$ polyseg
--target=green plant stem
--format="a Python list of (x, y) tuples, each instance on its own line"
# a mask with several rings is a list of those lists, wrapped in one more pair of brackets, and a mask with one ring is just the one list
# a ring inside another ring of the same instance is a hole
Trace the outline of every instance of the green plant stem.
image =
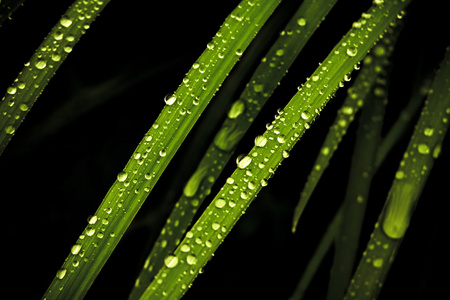
[(221, 190), (190, 230), (172, 255), (168, 256), (165, 260), (165, 264), (143, 295), (142, 299), (165, 297), (176, 299), (181, 297), (226, 236), (262, 188), (267, 185), (267, 181), (274, 173), (282, 161), (289, 156), (289, 152), (324, 107), (334, 93), (345, 76), (351, 72), (356, 64), (364, 57), (380, 36), (397, 17), (400, 11), (404, 9), (409, 2), (392, 1), (381, 5), (374, 4), (362, 17), (359, 21), (360, 26), (356, 26), (349, 31), (320, 66), (299, 90), (286, 107), (278, 114), (273, 122), (267, 126), (267, 131), (255, 139), (255, 145), (249, 153), (238, 161), (236, 170), (229, 178)]
[(362, 258), (354, 275), (344, 299), (375, 299), (378, 295), (406, 232), (418, 200), (435, 160), (439, 156), (441, 145), (449, 126), (450, 108), (450, 50), (448, 47), (444, 59), (431, 87), (431, 92), (428, 97), (398, 170), (390, 190), (384, 207), (380, 215)]
[(280, 1), (271, 1), (265, 5), (258, 1), (242, 1), (226, 20), (207, 48), (194, 64), (174, 94), (165, 97), (166, 105), (153, 125), (144, 137), (122, 171), (118, 173), (117, 179), (113, 184), (94, 215), (89, 218), (87, 226), (72, 248), (70, 253), (45, 294), (43, 299), (82, 299), (108, 259), (131, 222), (150, 192), (187, 135), (242, 53), (277, 6)]
[[(373, 164), (384, 116), (384, 108), (386, 100), (385, 96), (386, 92), (383, 87), (383, 92), (380, 98), (372, 94), (363, 108), (360, 120), (359, 129), (355, 144), (347, 189), (343, 205), (342, 220), (339, 232), (336, 241), (335, 253), (329, 283), (327, 299), (331, 300), (336, 299), (341, 299), (347, 286), (352, 273), (357, 250), (371, 183), (374, 169)], [(381, 89), (378, 85), (374, 90)]]
[(98, 15), (111, 0), (102, 1), (98, 0), (85, 1), (77, 0), (69, 8), (43, 41), (19, 75), (8, 89), (0, 104), (0, 156), (37, 99), (62, 63), (73, 49), (74, 45), (78, 42), (83, 34), (89, 29), (90, 25)]
[[(164, 258), (174, 251), (199, 208), (226, 164), (232, 156), (235, 148), (258, 114), (302, 49), (337, 0), (322, 0), (318, 1), (306, 0), (299, 8), (287, 24), (282, 33), (267, 53), (262, 61), (255, 71), (238, 100), (234, 102), (221, 128), (208, 148), (195, 172), (185, 186), (183, 194), (174, 207), (151, 252), (148, 257), (131, 293), (129, 299), (138, 299), (145, 290), (164, 263)], [(303, 17), (309, 20), (304, 24), (300, 21)]]

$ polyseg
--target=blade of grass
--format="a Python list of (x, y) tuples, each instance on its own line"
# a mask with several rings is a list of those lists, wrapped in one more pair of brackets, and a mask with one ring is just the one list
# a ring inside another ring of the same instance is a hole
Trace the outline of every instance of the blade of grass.
[(410, 223), (413, 212), (435, 160), (439, 156), (441, 145), (449, 126), (450, 106), (450, 81), (450, 48), (447, 48), (445, 57), (431, 87), (431, 92), (427, 98), (422, 112), (394, 179), (383, 209), (376, 224), (370, 240), (351, 282), (347, 294), (344, 299), (375, 299), (378, 295)]
[(327, 295), (327, 299), (341, 299), (344, 293), (354, 269), (354, 263), (359, 243), (361, 231), (373, 176), (376, 170), (375, 159), (379, 144), (387, 99), (388, 90), (387, 85), (387, 76), (391, 68), (390, 59), (396, 40), (403, 26), (397, 24), (387, 33), (375, 49), (374, 53), (382, 57), (376, 66), (377, 74), (376, 81), (363, 108), (354, 148), (345, 197), (342, 206), (342, 220), (338, 234), (336, 238), (333, 264), (331, 270)]
[[(214, 183), (234, 152), (235, 147), (248, 129), (259, 112), (273, 92), (282, 78), (297, 56), (337, 0), (322, 0), (318, 1), (306, 0), (299, 8), (287, 24), (283, 32), (291, 32), (291, 34), (281, 34), (267, 53), (261, 63), (257, 68), (239, 98), (232, 106), (225, 121), (207, 150), (195, 172), (186, 185), (183, 193), (171, 213), (144, 265), (142, 270), (130, 295), (130, 299), (138, 299), (152, 280), (164, 263), (164, 258), (173, 252)], [(307, 24), (302, 22), (307, 19)]]
[(255, 139), (255, 147), (237, 162), (237, 168), (211, 203), (197, 221), (174, 252), (165, 259), (165, 264), (141, 298), (144, 299), (166, 297), (176, 300), (182, 296), (226, 236), (262, 188), (267, 185), (269, 179), (274, 173), (284, 158), (289, 157), (289, 152), (324, 107), (334, 93), (345, 76), (349, 74), (357, 63), (364, 57), (380, 36), (397, 17), (400, 11), (404, 9), (409, 2), (392, 1), (381, 5), (375, 4), (360, 18), (361, 28), (352, 28), (291, 100), (284, 110), (280, 111), (265, 133)]
[(9, 86), (5, 95), (0, 103), (0, 156), (37, 99), (57, 70), (73, 49), (74, 45), (78, 42), (83, 34), (87, 31), (97, 15), (103, 10), (110, 0), (100, 1), (87, 1), (77, 0), (70, 7), (61, 18), (41, 44), (15, 80), (11, 86)]
[[(344, 294), (346, 288), (353, 271), (354, 262), (359, 243), (360, 234), (363, 222), (372, 179), (374, 172), (374, 161), (380, 136), (384, 114), (387, 92), (386, 87), (381, 84), (376, 84), (362, 110), (358, 131), (354, 148), (348, 183), (345, 198), (342, 207), (342, 220), (338, 234), (336, 238), (335, 245), (334, 259), (330, 274), (330, 279), (328, 288), (327, 299), (341, 299)], [(379, 82), (385, 82), (385, 78), (379, 77)]]
[(309, 261), (304, 271), (302, 276), (297, 285), (290, 299), (291, 300), (299, 300), (303, 299), (304, 293), (308, 290), (309, 285), (317, 271), (325, 256), (330, 249), (337, 235), (340, 224), (342, 220), (342, 206), (341, 206), (329, 224), (318, 245), (312, 257)]
[(89, 218), (87, 226), (72, 248), (70, 253), (45, 294), (44, 299), (82, 299), (116, 246), (139, 209), (183, 141), (242, 53), (277, 6), (280, 1), (271, 1), (264, 5), (259, 1), (242, 1), (226, 20), (206, 49), (192, 67), (175, 93), (165, 97), (166, 105), (153, 125), (144, 137), (123, 170), (118, 174), (117, 178), (93, 216)]
[(348, 90), (348, 94), (343, 103), (323, 143), (319, 154), (310, 173), (303, 189), (298, 203), (295, 209), (293, 219), (292, 231), (295, 232), (297, 227), (298, 222), (310, 198), (322, 175), (328, 166), (330, 161), (347, 131), (357, 113), (363, 105), (373, 86), (378, 76), (382, 66), (392, 47), (386, 39), (382, 39), (381, 42), (372, 49), (371, 55), (367, 56), (363, 62), (363, 66), (354, 83)]

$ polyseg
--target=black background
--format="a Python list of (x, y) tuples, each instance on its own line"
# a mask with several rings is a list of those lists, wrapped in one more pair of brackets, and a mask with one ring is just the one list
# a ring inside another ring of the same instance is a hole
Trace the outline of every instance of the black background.
[[(93, 214), (123, 166), (164, 105), (163, 97), (174, 90), (238, 1), (129, 1), (113, 0), (104, 10), (52, 79), (0, 158), (1, 254), (3, 261), (3, 293), (10, 293), (14, 299), (40, 299), (86, 224), (87, 217)], [(345, 88), (340, 90), (275, 175), (225, 241), (186, 294), (184, 299), (286, 299), (290, 296), (320, 237), (344, 195), (356, 125), (352, 126), (317, 189), (295, 235), (290, 232), (292, 213), (315, 156), (345, 94)], [(447, 224), (448, 178), (449, 158), (447, 138), (419, 202), (409, 230), (379, 299), (432, 299), (445, 292), (449, 274), (439, 273), (448, 269), (445, 243)], [(190, 145), (199, 128), (195, 127), (162, 177), (84, 299), (125, 299), (133, 284), (149, 246), (157, 235), (195, 165), (195, 158), (185, 159), (191, 149), (202, 149), (208, 145)], [(405, 28), (394, 56), (386, 128), (391, 124), (406, 101), (415, 83), (415, 76), (436, 69), (449, 40), (447, 17), (439, 1), (417, 1), (410, 6)], [(282, 108), (350, 27), (370, 5), (370, 1), (339, 1), (302, 53), (237, 150), (234, 156), (249, 151), (254, 136), (263, 132), (265, 123), (272, 121), (277, 108)], [(5, 91), (51, 28), (72, 2), (67, 0), (53, 1), (26, 1), (0, 29), (0, 91)], [(407, 142), (407, 136), (388, 158), (374, 181), (361, 245), (365, 246)], [(307, 295), (307, 299), (324, 299), (332, 256), (330, 251)], [(220, 122), (225, 108), (238, 97), (243, 86), (221, 98), (221, 103), (212, 102), (204, 115), (215, 115)], [(280, 6), (279, 13), (271, 22), (277, 24), (287, 21), (300, 1), (287, 0)], [(265, 31), (262, 41), (275, 39), (279, 29)], [(235, 169), (232, 162), (224, 171), (223, 179)], [(248, 49), (256, 53), (266, 48), (258, 44)], [(98, 93), (102, 83), (108, 93)], [(219, 189), (223, 180), (219, 181), (212, 194)], [(87, 112), (82, 101), (92, 106)], [(76, 109), (64, 108), (74, 102)], [(249, 58), (244, 55), (241, 64)]]

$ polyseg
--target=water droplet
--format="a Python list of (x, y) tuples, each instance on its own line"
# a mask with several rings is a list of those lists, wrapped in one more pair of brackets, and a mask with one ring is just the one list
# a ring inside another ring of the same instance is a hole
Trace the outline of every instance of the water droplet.
[(173, 94), (169, 94), (165, 96), (164, 100), (167, 106), (168, 105), (173, 105), (177, 99), (175, 95)]
[(247, 156), (241, 156), (237, 158), (237, 167), (241, 169), (243, 169), (245, 168), (251, 163), (252, 159), (251, 157)]
[(201, 182), (206, 175), (207, 173), (207, 168), (201, 168), (196, 171), (189, 180), (184, 189), (184, 195), (187, 197), (191, 197), (195, 195), (199, 187)]
[(78, 254), (82, 247), (81, 245), (76, 244), (74, 245), (73, 245), (71, 249), (71, 253), (74, 255), (77, 255)]
[(177, 259), (179, 258), (173, 255), (169, 255), (169, 256), (165, 258), (164, 262), (167, 268), (173, 268), (177, 265), (179, 260)]
[(8, 87), (7, 92), (7, 93), (12, 95), (16, 93), (17, 92), (17, 88), (13, 86), (12, 87)]
[(310, 117), (311, 119), (311, 114), (307, 111), (305, 111), (301, 113), (301, 116), (303, 120), (309, 120)]
[(241, 56), (243, 53), (242, 49), (237, 49), (236, 51), (236, 55)]
[(162, 150), (160, 150), (159, 154), (161, 157), (165, 157), (166, 156), (166, 152), (163, 148)]
[(11, 135), (15, 133), (15, 127), (14, 127), (10, 125), (5, 127), (5, 131), (7, 134), (11, 134)]
[(61, 280), (62, 279), (64, 278), (67, 272), (67, 270), (63, 268), (61, 269), (59, 269), (56, 274), (56, 277)]
[(117, 175), (117, 179), (119, 182), (123, 182), (127, 179), (128, 175), (129, 174), (123, 171), (121, 172)]
[(51, 57), (52, 60), (56, 62), (60, 61), (61, 59), (61, 55), (57, 54), (58, 53), (53, 53)]
[(346, 52), (348, 56), (353, 57), (357, 55), (357, 51), (358, 52), (356, 47), (349, 47)]
[(322, 155), (326, 155), (325, 156), (329, 154), (330, 153), (330, 149), (327, 147), (323, 147), (321, 151)]
[(234, 102), (228, 113), (228, 117), (231, 119), (234, 119), (241, 115), (245, 108), (245, 105), (243, 101), (242, 100), (238, 100)]
[(88, 223), (92, 225), (96, 223), (98, 219), (98, 217), (94, 215), (95, 216), (90, 216), (92, 217), (88, 218)]
[(195, 265), (197, 262), (197, 258), (193, 255), (188, 255), (186, 259), (186, 262), (190, 265)]
[(46, 61), (42, 60), (38, 60), (35, 64), (36, 68), (39, 69), (43, 69), (45, 68), (47, 64), (46, 65)]
[(262, 92), (263, 90), (263, 85), (261, 84), (255, 84), (254, 87), (254, 91), (257, 92)]
[(257, 136), (255, 139), (254, 144), (255, 142), (255, 146), (259, 147), (263, 147), (265, 146), (267, 142), (267, 138), (263, 136)]
[(403, 179), (405, 174), (404, 173), (404, 172), (400, 170), (396, 172), (395, 177), (400, 180), (401, 179)]
[(21, 111), (27, 111), (29, 108), (27, 104), (23, 103), (19, 105), (19, 107)]
[(276, 55), (279, 56), (283, 56), (284, 54), (284, 50), (283, 49), (279, 49), (276, 51)]
[(65, 16), (63, 16), (60, 21), (60, 24), (65, 27), (67, 28), (67, 27), (71, 26), (72, 22), (72, 21), (69, 17)]
[(218, 208), (222, 208), (226, 205), (226, 201), (224, 199), (220, 198), (215, 201), (215, 206)]
[(182, 246), (181, 244), (180, 250), (183, 252), (189, 252), (191, 248), (188, 244), (183, 244)]
[(434, 129), (432, 128), (428, 128), (428, 127), (424, 129), (424, 135), (429, 136), (429, 137), (433, 135), (434, 133)]
[(304, 26), (306, 25), (306, 19), (304, 18), (299, 18), (297, 21), (297, 23), (298, 25), (303, 27)]
[(373, 262), (373, 266), (377, 268), (379, 268), (383, 266), (383, 259), (381, 258), (377, 259), (376, 258)]
[(418, 147), (418, 151), (420, 154), (424, 154), (425, 155), (430, 153), (430, 151), (429, 147), (425, 144), (421, 143), (423, 144), (419, 144)]

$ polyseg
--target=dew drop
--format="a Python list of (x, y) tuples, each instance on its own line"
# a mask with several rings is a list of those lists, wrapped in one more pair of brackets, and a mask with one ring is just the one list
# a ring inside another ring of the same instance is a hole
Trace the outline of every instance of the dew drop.
[(169, 255), (169, 256), (165, 258), (164, 262), (167, 268), (173, 268), (177, 265), (179, 260), (177, 259), (179, 258), (173, 255)]
[(160, 150), (159, 154), (161, 157), (165, 157), (166, 156), (166, 152), (163, 148), (163, 150)]
[(357, 51), (358, 52), (356, 47), (349, 47), (346, 52), (348, 56), (353, 57), (357, 55)]
[(61, 280), (62, 279), (64, 278), (67, 272), (67, 270), (63, 268), (61, 269), (59, 269), (56, 274), (56, 277)]
[(252, 159), (252, 158), (248, 156), (244, 156), (242, 157), (238, 157), (237, 160), (237, 166), (238, 168), (243, 169), (245, 168), (251, 163)]
[(215, 201), (215, 206), (218, 208), (222, 208), (226, 205), (226, 201), (224, 199), (220, 198)]
[(379, 268), (383, 266), (383, 259), (381, 258), (377, 259), (376, 258), (373, 262), (373, 266), (377, 268)]
[(117, 175), (117, 179), (119, 182), (123, 182), (127, 179), (128, 175), (128, 173), (123, 171), (121, 172)]
[(66, 16), (63, 16), (60, 21), (60, 24), (65, 27), (67, 28), (68, 27), (72, 25), (72, 20)]
[(433, 135), (434, 133), (434, 129), (432, 128), (428, 128), (428, 127), (424, 129), (424, 135), (429, 136), (429, 137)]
[(167, 106), (168, 104), (169, 106), (174, 104), (177, 99), (175, 95), (173, 94), (169, 94), (165, 96), (164, 100)]
[(429, 147), (425, 144), (419, 144), (418, 147), (418, 151), (420, 154), (424, 154), (425, 155), (430, 153), (430, 151)]
[(15, 87), (8, 87), (7, 92), (9, 94), (13, 95), (17, 92), (17, 88)]
[(195, 265), (197, 262), (197, 258), (193, 255), (188, 255), (186, 259), (186, 262), (190, 265)]
[(263, 136), (257, 136), (255, 139), (254, 144), (255, 142), (255, 146), (260, 147), (264, 147), (267, 143), (267, 138)]
[(35, 64), (36, 68), (39, 69), (43, 69), (45, 68), (47, 64), (46, 65), (46, 61), (42, 60), (38, 60)]
[(11, 134), (11, 135), (15, 133), (15, 127), (14, 127), (10, 125), (6, 127), (5, 126), (5, 131), (7, 134)]
[(304, 26), (306, 25), (306, 19), (304, 18), (299, 18), (297, 21), (297, 23), (298, 25), (303, 27)]
[(71, 249), (71, 253), (74, 255), (77, 255), (78, 254), (82, 247), (81, 245), (76, 244), (74, 245), (73, 245)]
[(284, 54), (284, 50), (283, 49), (279, 49), (276, 51), (276, 55), (279, 56), (283, 56)]

